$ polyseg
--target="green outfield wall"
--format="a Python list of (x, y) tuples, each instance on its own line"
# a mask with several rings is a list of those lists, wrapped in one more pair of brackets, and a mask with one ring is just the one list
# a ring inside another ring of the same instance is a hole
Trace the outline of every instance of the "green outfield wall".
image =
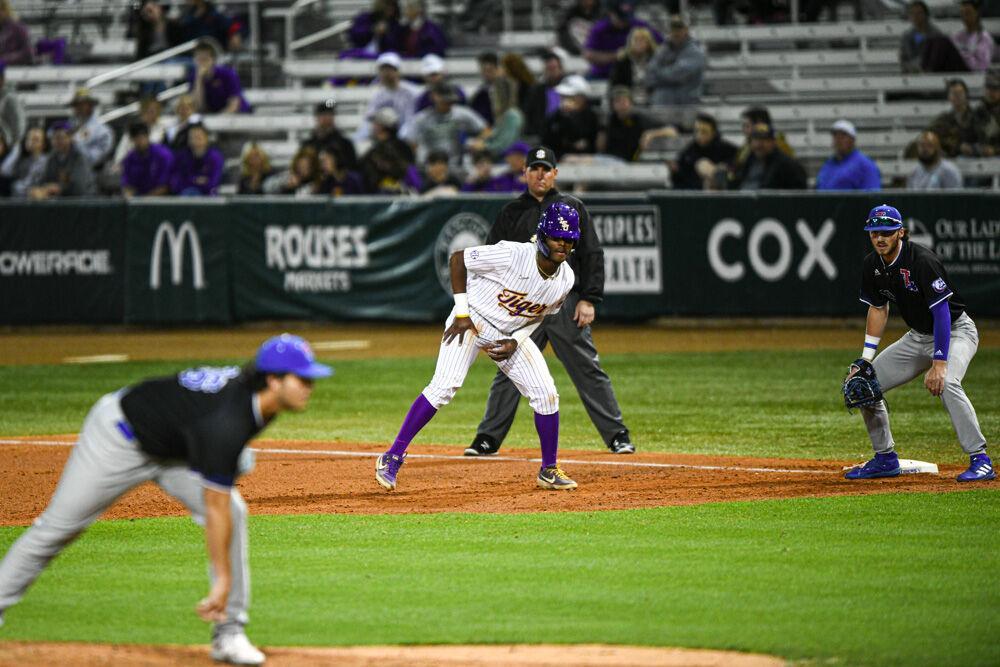
[[(507, 196), (423, 200), (376, 198), (313, 199), (241, 198), (70, 201), (32, 204), (0, 202), (0, 324), (80, 323), (226, 323), (273, 319), (434, 321), (445, 316), (451, 305), (446, 259), (453, 250), (481, 243)], [(913, 240), (933, 248), (943, 258), (952, 281), (968, 302), (971, 315), (1000, 316), (1000, 195), (975, 193), (765, 194), (687, 195), (655, 191), (644, 195), (583, 195), (605, 249), (606, 298), (599, 311), (604, 318), (642, 320), (660, 316), (837, 316), (863, 313), (857, 294), (861, 259), (869, 248), (862, 222), (871, 206), (887, 202), (902, 210)]]

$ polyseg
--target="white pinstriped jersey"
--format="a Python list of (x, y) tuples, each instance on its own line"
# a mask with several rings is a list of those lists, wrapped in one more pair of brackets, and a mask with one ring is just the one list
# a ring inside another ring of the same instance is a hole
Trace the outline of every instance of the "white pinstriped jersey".
[(494, 245), (470, 247), (464, 250), (464, 261), (468, 271), (467, 294), (470, 309), (475, 316), (484, 320), (506, 336), (529, 325), (541, 316), (557, 312), (574, 284), (574, 273), (567, 262), (561, 262), (553, 276), (547, 279), (542, 276), (536, 262), (537, 247), (534, 242), (522, 243), (501, 241)]

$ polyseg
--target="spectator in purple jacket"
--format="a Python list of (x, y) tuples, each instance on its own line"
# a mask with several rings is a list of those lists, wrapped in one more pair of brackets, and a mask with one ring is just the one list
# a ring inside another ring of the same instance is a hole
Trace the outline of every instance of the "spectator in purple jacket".
[(358, 172), (348, 169), (344, 155), (339, 149), (329, 146), (324, 146), (319, 152), (318, 157), (319, 173), (315, 188), (315, 194), (336, 197), (347, 195), (359, 195), (365, 193), (365, 185), (362, 177)]
[(531, 148), (526, 142), (514, 142), (504, 153), (504, 158), (508, 166), (508, 171), (495, 178), (492, 185), (494, 192), (504, 192), (521, 193), (526, 189), (525, 174), (527, 156)]
[(170, 179), (170, 188), (172, 193), (184, 196), (215, 195), (222, 178), (224, 159), (222, 153), (210, 143), (208, 132), (203, 124), (198, 123), (188, 126), (188, 147), (176, 153)]
[(0, 61), (4, 61), (9, 65), (29, 65), (33, 63), (33, 51), (30, 37), (27, 27), (20, 21), (9, 0), (0, 0)]
[(130, 126), (129, 133), (133, 148), (126, 156), (123, 162), (121, 179), (122, 193), (126, 197), (139, 196), (158, 196), (168, 194), (170, 176), (174, 158), (172, 153), (166, 146), (150, 143), (150, 128), (145, 123), (137, 122)]
[(584, 46), (584, 57), (592, 65), (587, 77), (594, 79), (606, 79), (609, 75), (613, 64), (617, 59), (619, 51), (626, 45), (629, 34), (633, 28), (640, 27), (648, 28), (659, 45), (663, 42), (663, 36), (645, 21), (634, 18), (634, 2), (630, 0), (614, 0), (607, 17), (595, 23)]
[(400, 12), (398, 0), (374, 0), (371, 11), (362, 12), (355, 16), (348, 33), (348, 37), (354, 51), (358, 51), (373, 54), (378, 54), (389, 51), (398, 52), (401, 47), (401, 42), (403, 30), (399, 20)]
[(443, 57), (447, 48), (447, 39), (444, 32), (440, 26), (426, 17), (424, 0), (405, 0), (404, 5), (405, 17), (401, 45), (399, 53), (403, 58), (419, 58), (429, 54), (434, 54)]
[(194, 47), (194, 58), (195, 70), (190, 74), (188, 79), (197, 112), (205, 114), (228, 113), (248, 113), (252, 110), (244, 97), (242, 87), (237, 73), (230, 67), (217, 64), (217, 49), (209, 40), (202, 40)]

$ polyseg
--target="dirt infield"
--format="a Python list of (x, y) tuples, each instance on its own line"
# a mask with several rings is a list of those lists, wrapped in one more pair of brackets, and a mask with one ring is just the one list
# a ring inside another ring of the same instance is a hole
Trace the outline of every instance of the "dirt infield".
[[(910, 475), (893, 479), (850, 482), (842, 478), (841, 466), (856, 462), (750, 458), (644, 453), (624, 457), (596, 451), (560, 451), (562, 465), (581, 487), (573, 492), (547, 492), (536, 488), (537, 450), (507, 449), (500, 457), (466, 458), (457, 447), (412, 446), (396, 492), (386, 492), (374, 482), (373, 460), (382, 449), (377, 445), (256, 440), (257, 464), (255, 471), (240, 481), (240, 488), (253, 514), (496, 512), (587, 511), (685, 505), (709, 502), (918, 491), (954, 492), (964, 490), (953, 480), (961, 466), (942, 466), (940, 475)], [(0, 525), (27, 525), (43, 510), (69, 452), (72, 437), (23, 439), (23, 444), (0, 444), (0, 486), (6, 500), (0, 510)], [(130, 492), (103, 516), (112, 519), (186, 515), (183, 506), (149, 483)], [(68, 446), (45, 444), (62, 441)]]

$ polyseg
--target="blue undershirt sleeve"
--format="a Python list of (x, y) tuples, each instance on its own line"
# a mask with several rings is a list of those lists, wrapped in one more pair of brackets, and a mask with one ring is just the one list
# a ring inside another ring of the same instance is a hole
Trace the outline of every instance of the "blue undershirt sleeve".
[(930, 309), (934, 320), (934, 349), (933, 360), (947, 360), (948, 356), (951, 332), (951, 319), (950, 308), (948, 299), (944, 299)]

